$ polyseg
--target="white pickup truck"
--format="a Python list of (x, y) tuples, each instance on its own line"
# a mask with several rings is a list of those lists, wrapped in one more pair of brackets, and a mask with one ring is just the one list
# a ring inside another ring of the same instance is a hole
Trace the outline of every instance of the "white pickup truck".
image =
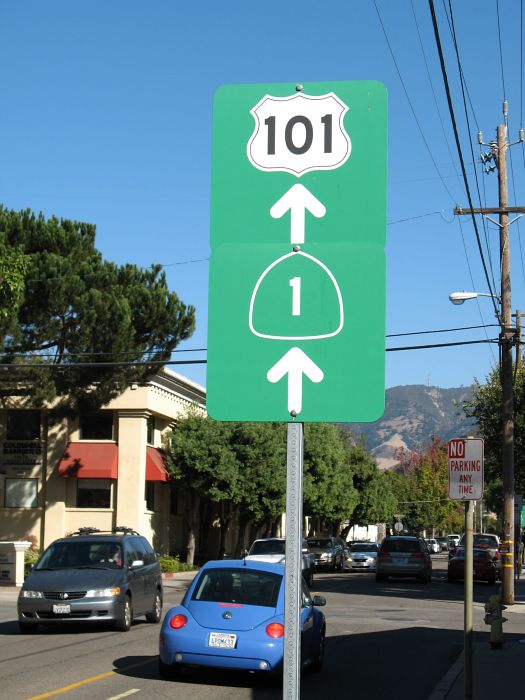
[[(274, 537), (258, 539), (253, 542), (245, 557), (246, 560), (260, 561), (285, 564), (285, 538)], [(303, 540), (302, 549), (302, 574), (308, 586), (312, 587), (315, 565), (315, 555), (307, 552), (307, 545), (306, 540)]]

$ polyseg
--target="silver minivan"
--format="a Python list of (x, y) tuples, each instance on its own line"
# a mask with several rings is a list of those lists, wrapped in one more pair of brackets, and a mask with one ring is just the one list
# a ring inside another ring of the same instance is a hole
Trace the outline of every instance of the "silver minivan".
[(378, 554), (376, 568), (376, 582), (386, 581), (389, 576), (402, 577), (414, 577), (424, 583), (430, 582), (432, 573), (432, 563), (430, 554), (423, 538), (416, 536), (389, 536), (382, 541)]
[(118, 630), (128, 632), (135, 617), (145, 615), (147, 622), (160, 623), (163, 601), (162, 576), (159, 562), (149, 542), (142, 536), (130, 529), (117, 527), (110, 532), (102, 532), (92, 528), (83, 528), (73, 535), (56, 540), (44, 552), (24, 582), (18, 598), (18, 618), (20, 631), (24, 633), (35, 632), (41, 626), (83, 622), (90, 623), (112, 623)]

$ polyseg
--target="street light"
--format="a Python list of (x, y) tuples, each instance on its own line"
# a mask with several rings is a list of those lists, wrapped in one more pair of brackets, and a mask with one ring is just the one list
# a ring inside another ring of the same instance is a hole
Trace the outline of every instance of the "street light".
[(449, 295), (449, 299), (453, 305), (461, 305), (466, 301), (472, 299), (482, 296), (497, 299), (499, 303), (501, 301), (499, 296), (487, 293), (471, 292), (454, 292)]

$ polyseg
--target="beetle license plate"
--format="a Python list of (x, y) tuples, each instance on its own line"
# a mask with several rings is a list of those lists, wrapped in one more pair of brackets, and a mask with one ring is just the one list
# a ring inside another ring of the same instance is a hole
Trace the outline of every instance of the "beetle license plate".
[(236, 634), (222, 633), (213, 632), (210, 633), (209, 644), (210, 647), (225, 648), (234, 648), (236, 643), (237, 636)]
[(71, 606), (68, 604), (54, 604), (53, 607), (53, 613), (58, 614), (70, 614), (71, 610)]

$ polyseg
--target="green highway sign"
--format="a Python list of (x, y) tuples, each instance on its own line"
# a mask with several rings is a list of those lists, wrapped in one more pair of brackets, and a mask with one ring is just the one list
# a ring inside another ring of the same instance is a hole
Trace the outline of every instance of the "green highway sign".
[(387, 94), (383, 84), (371, 81), (302, 84), (230, 85), (219, 88), (214, 99), (207, 383), (207, 412), (216, 420), (330, 422), (360, 422), (377, 420), (384, 411), (386, 174)]

